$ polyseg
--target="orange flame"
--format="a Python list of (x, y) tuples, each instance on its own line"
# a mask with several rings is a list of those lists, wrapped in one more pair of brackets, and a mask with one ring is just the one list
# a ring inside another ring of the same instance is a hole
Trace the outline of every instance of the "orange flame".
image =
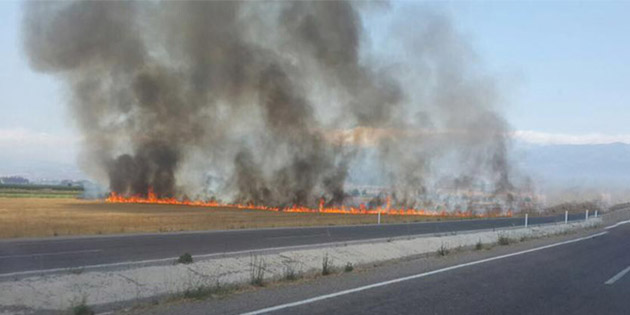
[(474, 217), (511, 217), (513, 212), (509, 211), (505, 214), (482, 214), (458, 211), (454, 212), (440, 211), (434, 211), (421, 209), (405, 208), (391, 208), (389, 195), (388, 197), (385, 208), (379, 207), (368, 209), (364, 204), (360, 204), (359, 207), (351, 207), (343, 205), (340, 207), (324, 207), (325, 201), (322, 197), (319, 202), (319, 207), (315, 209), (303, 206), (295, 205), (285, 208), (273, 207), (251, 204), (222, 203), (214, 201), (203, 201), (179, 200), (175, 198), (158, 198), (151, 187), (149, 188), (147, 197), (135, 196), (126, 197), (111, 191), (105, 202), (112, 203), (160, 204), (203, 207), (245, 209), (295, 213), (315, 213), (348, 214), (360, 215), (371, 214), (378, 214), (379, 212), (384, 215), (407, 215), (431, 217), (465, 217), (469, 218)]

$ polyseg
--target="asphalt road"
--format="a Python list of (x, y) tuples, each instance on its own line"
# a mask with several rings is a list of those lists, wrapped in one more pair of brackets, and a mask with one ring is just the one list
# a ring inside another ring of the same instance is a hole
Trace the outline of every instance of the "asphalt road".
[[(300, 246), (393, 237), (506, 227), (523, 225), (523, 218), (490, 219), (374, 225), (327, 227), (288, 228), (182, 233), (107, 236), (30, 240), (10, 240), (0, 241), (0, 276), (24, 272), (65, 268), (75, 268), (115, 263), (164, 259), (175, 257), (187, 252), (194, 256), (266, 249), (293, 246)], [(528, 218), (530, 225), (564, 221), (564, 216)], [(584, 220), (584, 215), (570, 216), (570, 220)]]
[(285, 309), (274, 314), (460, 314), (630, 314), (630, 275), (618, 276), (614, 283), (609, 283), (630, 266), (630, 226), (626, 225), (600, 237), (495, 261), (443, 272), (426, 277), (398, 283)]
[[(500, 314), (630, 314), (630, 223), (610, 230), (604, 235), (567, 243), (578, 236), (563, 236), (564, 240), (543, 239), (507, 246), (496, 247), (490, 251), (472, 251), (451, 256), (426, 258), (387, 265), (361, 272), (355, 272), (320, 278), (307, 282), (247, 292), (219, 299), (159, 306), (135, 313), (168, 315), (179, 314), (239, 314), (267, 310), (268, 314)], [(559, 242), (565, 242), (552, 247), (528, 251)], [(270, 307), (282, 307), (269, 312)]]

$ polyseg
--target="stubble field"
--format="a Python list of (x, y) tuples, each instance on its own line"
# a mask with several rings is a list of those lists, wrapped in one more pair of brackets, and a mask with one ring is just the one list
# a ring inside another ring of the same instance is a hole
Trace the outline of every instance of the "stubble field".
[[(226, 208), (212, 208), (166, 205), (131, 204), (112, 204), (97, 200), (84, 200), (73, 198), (42, 198), (38, 197), (12, 198), (0, 197), (0, 238), (41, 237), (130, 233), (236, 229), (301, 226), (316, 226), (366, 224), (374, 224), (377, 220), (376, 215), (355, 215), (304, 213), (288, 213), (257, 210), (242, 210)], [(413, 216), (390, 216), (382, 215), (382, 223), (388, 223), (436, 220), (438, 219)]]

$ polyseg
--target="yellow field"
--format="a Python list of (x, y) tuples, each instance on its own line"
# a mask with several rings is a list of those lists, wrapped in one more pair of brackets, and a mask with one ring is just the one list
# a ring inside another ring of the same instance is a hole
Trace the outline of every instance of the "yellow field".
[[(315, 214), (311, 213), (289, 213), (249, 210), (162, 205), (130, 204), (109, 204), (102, 201), (91, 201), (68, 198), (0, 198), (0, 238), (34, 237), (103, 234), (207, 230), (299, 226), (365, 224), (376, 224), (376, 215)], [(434, 220), (430, 218), (407, 216), (382, 216), (382, 223)]]

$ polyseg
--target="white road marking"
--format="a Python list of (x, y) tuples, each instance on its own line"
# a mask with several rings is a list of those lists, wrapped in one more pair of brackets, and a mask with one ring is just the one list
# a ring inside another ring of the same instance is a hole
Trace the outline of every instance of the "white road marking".
[[(316, 244), (298, 245), (257, 249), (215, 253), (199, 255), (193, 255), (193, 258), (198, 260), (218, 257), (257, 253), (270, 251), (271, 252), (281, 250), (303, 249), (325, 247), (343, 246), (343, 245), (367, 243), (385, 241), (393, 239), (400, 239), (412, 237), (423, 237), (433, 235), (430, 233), (425, 234), (417, 234), (394, 237), (377, 238), (335, 242), (320, 243)], [(25, 276), (61, 272), (74, 270), (78, 268), (85, 270), (90, 270), (104, 268), (126, 266), (144, 265), (168, 262), (172, 262), (179, 257), (170, 257), (168, 258), (152, 259), (137, 261), (131, 261), (112, 263), (59, 268), (35, 270), (6, 273), (0, 273), (0, 278), (20, 276)], [(494, 230), (495, 228), (486, 229), (459, 231), (456, 233), (479, 232), (489, 230)], [(498, 220), (509, 219), (511, 218), (501, 218)], [(455, 222), (466, 222), (464, 221), (452, 221)], [(477, 219), (480, 220), (488, 220), (486, 219)], [(419, 222), (422, 223), (430, 223), (428, 222)]]
[(606, 285), (611, 285), (613, 284), (620, 279), (627, 273), (630, 272), (630, 266), (629, 266), (605, 282)]
[(630, 223), (630, 220), (625, 220), (627, 221), (621, 221), (613, 225), (606, 227), (604, 228), (608, 230), (609, 229), (615, 228), (621, 225), (625, 224)]
[(318, 234), (312, 234), (293, 236), (292, 235), (286, 236), (280, 236), (268, 237), (264, 238), (267, 240), (278, 239), (288, 239), (305, 238), (316, 237), (325, 236), (329, 236), (329, 234), (324, 233), (320, 233)]
[(24, 271), (20, 272), (4, 273), (0, 274), (0, 278), (9, 277), (19, 276), (36, 275), (59, 272), (77, 270), (75, 269), (88, 270), (109, 267), (125, 266), (129, 266), (154, 263), (159, 262), (173, 261), (178, 258), (176, 257), (171, 258), (148, 260), (138, 261), (124, 262), (105, 264), (89, 265), (83, 266), (69, 267), (48, 269), (38, 270)]
[[(233, 233), (268, 231), (281, 230), (293, 230), (298, 229), (302, 230), (315, 229), (320, 229), (325, 228), (329, 233), (329, 229), (358, 228), (377, 226), (379, 224), (350, 224), (348, 225), (320, 226), (305, 226), (283, 227), (253, 228), (238, 229), (216, 230), (179, 231), (175, 232), (143, 233), (110, 234), (108, 235), (84, 235), (66, 236), (44, 237), (9, 239), (1, 239), (0, 243), (16, 243), (29, 242), (52, 241), (58, 242), (61, 241), (72, 241), (86, 239), (103, 239), (116, 238), (137, 237), (170, 236), (185, 235), (208, 234)], [(508, 217), (506, 218), (496, 218), (490, 219), (486, 218), (437, 221), (405, 222), (407, 223), (389, 223), (388, 226), (399, 226), (420, 225), (436, 223), (464, 223), (474, 221), (496, 221), (511, 220), (514, 218)]]
[(419, 274), (409, 276), (386, 281), (333, 293), (319, 296), (304, 300), (290, 303), (283, 304), (250, 312), (244, 313), (241, 315), (253, 315), (266, 313), (281, 310), (315, 302), (340, 296), (354, 293), (385, 286), (406, 281), (417, 279), (444, 272), (493, 261), (529, 253), (581, 241), (593, 238), (607, 234), (609, 232), (602, 232), (600, 233), (575, 239), (552, 244), (517, 252), (457, 265)]
[(45, 253), (30, 254), (14, 255), (10, 255), (0, 256), (0, 259), (13, 258), (33, 257), (46, 256), (66, 255), (67, 254), (89, 253), (99, 252), (103, 251), (100, 249), (95, 249), (91, 250), (84, 250), (68, 251)]

